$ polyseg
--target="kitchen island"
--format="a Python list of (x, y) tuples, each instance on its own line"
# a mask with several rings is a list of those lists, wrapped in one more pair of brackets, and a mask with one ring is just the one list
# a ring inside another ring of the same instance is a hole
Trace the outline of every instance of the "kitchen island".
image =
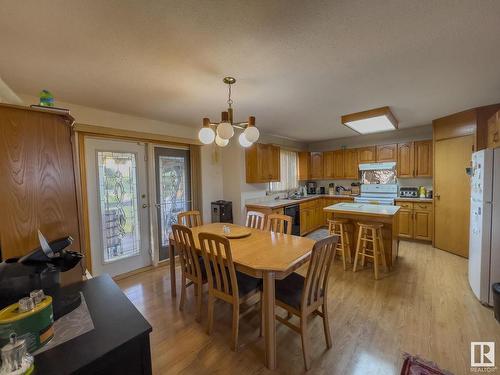
[(397, 256), (399, 242), (398, 237), (399, 227), (399, 206), (366, 204), (360, 203), (338, 203), (324, 208), (324, 212), (332, 214), (333, 219), (345, 219), (349, 220), (349, 234), (352, 256), (354, 255), (358, 230), (356, 222), (373, 222), (383, 224), (382, 233), (384, 241), (384, 248), (388, 267), (391, 267)]

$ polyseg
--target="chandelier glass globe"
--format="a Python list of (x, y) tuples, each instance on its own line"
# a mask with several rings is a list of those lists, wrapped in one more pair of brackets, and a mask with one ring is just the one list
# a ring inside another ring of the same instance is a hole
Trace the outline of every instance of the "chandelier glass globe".
[(234, 134), (234, 130), (232, 124), (228, 122), (221, 122), (217, 127), (217, 135), (221, 138), (227, 140), (229, 140)]
[(259, 130), (254, 126), (249, 126), (245, 129), (244, 133), (247, 140), (252, 143), (256, 142), (259, 138), (260, 134)]
[(214, 130), (208, 127), (204, 127), (200, 129), (198, 136), (200, 141), (204, 144), (210, 144), (214, 142), (216, 136)]
[(241, 133), (239, 137), (239, 144), (243, 147), (250, 147), (253, 143), (248, 141), (245, 135), (245, 133)]
[(223, 147), (227, 146), (229, 142), (229, 139), (223, 139), (217, 134), (215, 138), (215, 142), (218, 146)]

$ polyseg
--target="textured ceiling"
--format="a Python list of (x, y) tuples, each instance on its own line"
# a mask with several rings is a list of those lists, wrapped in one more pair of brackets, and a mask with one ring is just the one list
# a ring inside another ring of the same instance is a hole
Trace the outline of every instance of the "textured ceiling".
[(404, 128), (428, 124), (435, 118), (471, 107), (500, 102), (500, 1), (494, 0), (298, 1), (190, 1), (89, 0), (27, 1), (0, 0), (0, 75), (11, 88), (18, 93), (35, 95), (43, 88), (49, 88), (59, 100), (197, 127), (205, 115), (217, 121), (225, 107), (226, 89), (221, 80), (224, 75), (232, 75), (239, 79), (233, 90), (236, 119), (242, 121), (250, 115), (256, 115), (258, 125), (264, 132), (305, 141), (349, 136), (355, 134), (340, 124), (340, 115), (386, 105), (390, 106)]

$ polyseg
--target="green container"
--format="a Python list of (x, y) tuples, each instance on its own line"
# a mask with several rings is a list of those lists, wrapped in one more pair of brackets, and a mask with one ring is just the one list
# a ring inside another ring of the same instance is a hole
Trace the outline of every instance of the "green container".
[(18, 303), (13, 304), (5, 308), (0, 311), (0, 348), (8, 343), (11, 333), (16, 333), (17, 337), (26, 341), (28, 353), (32, 353), (44, 345), (52, 339), (54, 335), (53, 324), (53, 318), (52, 297), (46, 295), (45, 298), (30, 311), (20, 312)]

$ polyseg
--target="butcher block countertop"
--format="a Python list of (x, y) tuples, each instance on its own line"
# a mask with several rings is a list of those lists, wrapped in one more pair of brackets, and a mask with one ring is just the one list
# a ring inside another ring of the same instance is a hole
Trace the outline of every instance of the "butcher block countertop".
[(302, 203), (321, 198), (344, 199), (348, 199), (352, 200), (355, 196), (349, 195), (345, 195), (337, 194), (333, 195), (321, 194), (312, 195), (299, 199), (275, 199), (267, 201), (261, 202), (251, 203), (247, 203), (245, 206), (248, 208), (262, 208), (275, 209)]
[(338, 203), (333, 205), (325, 207), (324, 211), (328, 212), (341, 213), (353, 213), (362, 215), (375, 216), (393, 216), (400, 210), (400, 206), (383, 205), (379, 205), (359, 203)]

